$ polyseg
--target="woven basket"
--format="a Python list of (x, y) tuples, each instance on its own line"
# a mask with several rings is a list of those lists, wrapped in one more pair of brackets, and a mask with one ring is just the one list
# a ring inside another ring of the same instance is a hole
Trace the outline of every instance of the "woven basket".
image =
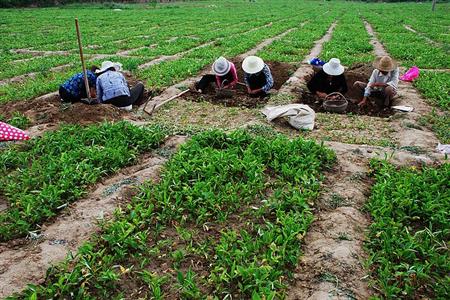
[(341, 93), (336, 92), (334, 93), (328, 94), (323, 103), (323, 108), (327, 111), (329, 112), (342, 113), (346, 111), (348, 105), (348, 101), (347, 100)]

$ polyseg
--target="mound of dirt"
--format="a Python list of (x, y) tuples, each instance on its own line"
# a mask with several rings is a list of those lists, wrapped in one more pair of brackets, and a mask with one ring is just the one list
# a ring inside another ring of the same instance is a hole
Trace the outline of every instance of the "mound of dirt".
[[(241, 107), (254, 108), (262, 104), (267, 103), (269, 97), (261, 98), (253, 98), (248, 96), (246, 87), (240, 84), (238, 84), (235, 89), (224, 94), (216, 94), (216, 90), (212, 85), (206, 90), (204, 94), (199, 94), (194, 92), (190, 92), (182, 96), (187, 100), (199, 102), (200, 101), (207, 101), (216, 104), (221, 104), (228, 107)], [(295, 68), (292, 65), (278, 62), (266, 62), (270, 69), (274, 80), (274, 85), (273, 89), (278, 90), (290, 77)], [(243, 82), (244, 72), (242, 69), (242, 61), (233, 61), (236, 67), (239, 80)]]
[(19, 112), (28, 117), (33, 125), (44, 124), (57, 124), (61, 123), (80, 124), (98, 123), (106, 120), (113, 121), (122, 119), (126, 112), (111, 105), (89, 105), (81, 103), (70, 104), (61, 102), (58, 95), (56, 95), (47, 99), (35, 99), (22, 101), (12, 102), (6, 104), (0, 105), (0, 110), (5, 117), (8, 118), (12, 116), (14, 112)]
[(364, 64), (360, 63), (361, 64), (355, 64), (348, 69), (345, 73), (346, 80), (348, 88), (348, 93), (347, 91), (346, 97), (352, 99), (361, 99), (362, 95), (358, 89), (353, 88), (353, 84), (357, 81), (368, 82), (369, 79), (374, 69), (372, 65), (368, 64)]

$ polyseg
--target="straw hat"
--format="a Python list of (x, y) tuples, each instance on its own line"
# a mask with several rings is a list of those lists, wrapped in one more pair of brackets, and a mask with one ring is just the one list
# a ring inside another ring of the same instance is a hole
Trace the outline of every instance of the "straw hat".
[(381, 57), (377, 57), (373, 63), (374, 68), (375, 68), (381, 71), (388, 72), (389, 72), (397, 68), (397, 63), (388, 56), (379, 56)]
[(344, 68), (341, 64), (339, 59), (335, 58), (331, 58), (329, 62), (325, 63), (323, 66), (323, 70), (326, 74), (334, 76), (340, 75), (344, 73)]
[(230, 70), (231, 68), (231, 64), (227, 59), (223, 57), (219, 57), (213, 64), (212, 69), (215, 75), (219, 76), (223, 76), (227, 74)]
[(242, 64), (242, 69), (243, 69), (245, 73), (251, 74), (255, 74), (263, 70), (265, 64), (263, 60), (260, 58), (256, 56), (249, 56), (245, 58)]
[(122, 64), (117, 62), (105, 61), (103, 62), (102, 63), (101, 68), (97, 70), (96, 71), (97, 75), (99, 73), (101, 73), (111, 68), (113, 68), (117, 71), (121, 71), (122, 69)]

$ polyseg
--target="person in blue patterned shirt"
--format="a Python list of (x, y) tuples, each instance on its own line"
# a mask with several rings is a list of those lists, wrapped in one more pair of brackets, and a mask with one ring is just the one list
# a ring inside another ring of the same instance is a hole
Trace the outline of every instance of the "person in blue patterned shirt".
[(252, 97), (263, 97), (267, 96), (269, 92), (272, 88), (274, 84), (273, 77), (269, 68), (262, 59), (256, 56), (249, 56), (245, 58), (242, 64), (242, 68), (244, 71), (244, 81), (247, 87), (248, 94)]
[[(67, 80), (61, 85), (59, 89), (59, 93), (61, 100), (65, 102), (69, 102), (73, 103), (78, 102), (83, 98), (87, 98), (85, 86), (83, 73), (78, 73), (73, 76)], [(98, 66), (92, 66), (87, 72), (90, 94), (91, 98), (96, 98), (96, 85), (97, 77), (94, 73), (98, 70)]]

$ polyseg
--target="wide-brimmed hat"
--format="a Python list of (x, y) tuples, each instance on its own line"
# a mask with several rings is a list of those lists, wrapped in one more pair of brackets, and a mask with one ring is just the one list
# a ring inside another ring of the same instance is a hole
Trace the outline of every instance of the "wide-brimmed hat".
[(375, 68), (381, 71), (389, 72), (397, 68), (397, 64), (393, 59), (388, 56), (379, 56), (381, 57), (377, 57), (373, 63), (374, 68)]
[(213, 64), (212, 69), (215, 75), (219, 76), (223, 76), (227, 74), (230, 70), (231, 68), (231, 64), (227, 59), (223, 57), (219, 57)]
[(344, 68), (341, 64), (339, 59), (335, 58), (331, 58), (328, 62), (323, 65), (323, 70), (326, 74), (334, 76), (340, 75), (344, 73)]
[(102, 63), (101, 68), (95, 71), (97, 74), (100, 73), (104, 72), (109, 69), (112, 68), (113, 68), (117, 71), (121, 71), (122, 69), (122, 64), (117, 62), (105, 61), (103, 62)]
[(249, 56), (245, 58), (242, 64), (242, 69), (243, 69), (245, 73), (251, 74), (255, 74), (263, 70), (264, 66), (265, 65), (263, 60), (259, 57), (255, 56)]

